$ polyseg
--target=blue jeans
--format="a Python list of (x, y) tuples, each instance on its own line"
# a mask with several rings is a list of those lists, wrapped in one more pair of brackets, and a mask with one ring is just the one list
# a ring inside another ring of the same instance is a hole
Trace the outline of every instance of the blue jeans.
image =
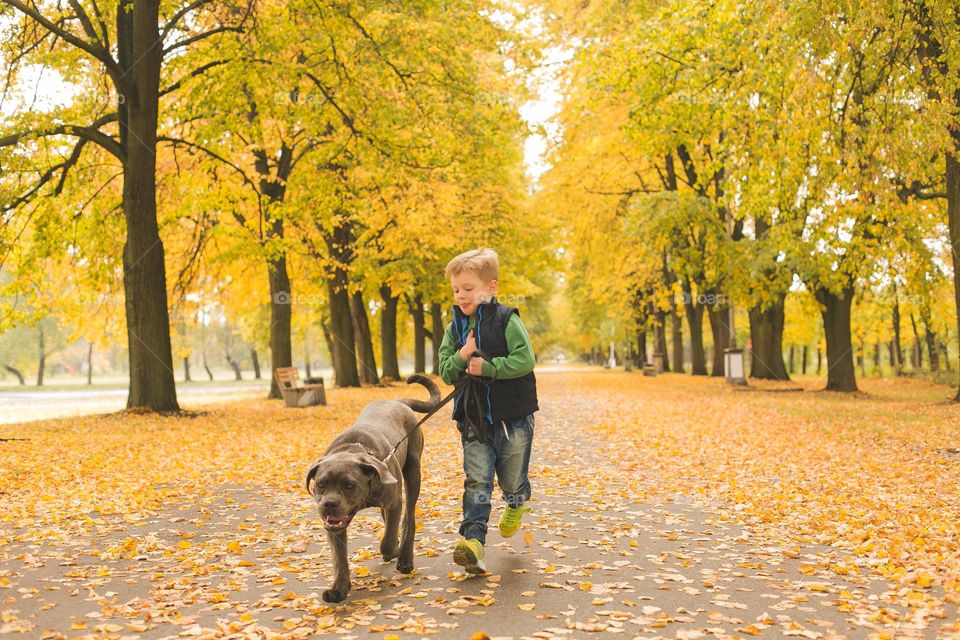
[(463, 518), (459, 531), (464, 538), (475, 538), (484, 545), (491, 506), (494, 472), (504, 500), (511, 506), (518, 507), (531, 496), (528, 471), (534, 428), (534, 414), (496, 424), (492, 429), (492, 443), (485, 443), (478, 440), (468, 442), (461, 431), (461, 441), (463, 448), (464, 488), (462, 505)]

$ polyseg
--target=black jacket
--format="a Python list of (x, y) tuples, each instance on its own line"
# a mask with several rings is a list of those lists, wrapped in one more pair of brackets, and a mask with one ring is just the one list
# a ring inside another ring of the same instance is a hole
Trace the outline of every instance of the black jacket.
[[(539, 410), (535, 376), (532, 371), (519, 378), (498, 380), (483, 384), (484, 390), (482, 396), (485, 401), (487, 421), (492, 424), (529, 415)], [(491, 301), (478, 305), (476, 323), (474, 330), (478, 350), (493, 358), (508, 355), (505, 333), (508, 322), (513, 313), (520, 314), (516, 308), (502, 305), (494, 297)], [(458, 351), (465, 343), (469, 330), (469, 318), (463, 313), (458, 305), (453, 305), (453, 331)], [(460, 420), (463, 416), (463, 404), (461, 400), (462, 390), (455, 399), (453, 414), (453, 420)]]

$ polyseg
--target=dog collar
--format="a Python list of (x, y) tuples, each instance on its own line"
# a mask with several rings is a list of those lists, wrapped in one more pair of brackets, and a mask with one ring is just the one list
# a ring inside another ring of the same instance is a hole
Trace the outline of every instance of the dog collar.
[(369, 455), (379, 460), (380, 456), (378, 452), (371, 448), (359, 442), (354, 442), (350, 444), (358, 447), (363, 451)]

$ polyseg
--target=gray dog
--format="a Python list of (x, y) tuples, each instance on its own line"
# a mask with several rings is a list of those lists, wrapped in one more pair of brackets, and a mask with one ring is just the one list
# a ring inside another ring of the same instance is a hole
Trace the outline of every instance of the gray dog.
[[(427, 377), (415, 374), (407, 379), (407, 384), (420, 383), (430, 392), (430, 402), (409, 399), (373, 401), (364, 408), (353, 425), (333, 440), (322, 458), (311, 466), (306, 477), (307, 491), (313, 495), (324, 523), (334, 560), (334, 579), (332, 587), (322, 592), (323, 599), (328, 602), (342, 602), (351, 589), (347, 552), (346, 529), (359, 509), (378, 506), (385, 525), (380, 549), (384, 562), (397, 558), (396, 569), (405, 574), (412, 573), (415, 529), (415, 508), (421, 485), (421, 458), (424, 438), (420, 429), (413, 431), (418, 421), (414, 412), (428, 413), (440, 403), (440, 393), (435, 383)], [(402, 539), (397, 543), (401, 511), (403, 515)], [(392, 448), (402, 440), (396, 452), (388, 457)]]

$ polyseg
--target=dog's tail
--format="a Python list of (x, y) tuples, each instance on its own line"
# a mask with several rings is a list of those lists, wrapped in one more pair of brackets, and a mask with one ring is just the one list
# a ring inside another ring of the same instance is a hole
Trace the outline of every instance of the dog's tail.
[(414, 374), (406, 379), (407, 384), (419, 383), (429, 391), (430, 397), (430, 401), (425, 401), (413, 399), (400, 399), (399, 402), (409, 407), (414, 411), (422, 413), (426, 413), (432, 410), (440, 403), (441, 397), (438, 386), (429, 377), (419, 374)]

